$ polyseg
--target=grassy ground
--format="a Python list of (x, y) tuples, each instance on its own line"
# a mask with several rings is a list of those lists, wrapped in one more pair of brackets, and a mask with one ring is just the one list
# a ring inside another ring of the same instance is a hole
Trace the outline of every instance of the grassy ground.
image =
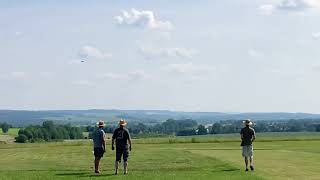
[(10, 128), (7, 133), (3, 133), (1, 127), (0, 129), (0, 135), (9, 135), (15, 137), (18, 135), (19, 128)]
[[(231, 140), (237, 137), (232, 135), (218, 137), (222, 140), (217, 143), (211, 143), (211, 140), (204, 143), (165, 143), (170, 141), (167, 139), (159, 139), (159, 144), (150, 144), (140, 140), (135, 140), (136, 144), (134, 144), (130, 159), (130, 174), (127, 176), (122, 175), (114, 176), (113, 172), (114, 152), (110, 150), (110, 145), (108, 145), (108, 150), (102, 161), (102, 174), (98, 176), (92, 173), (93, 159), (91, 143), (87, 141), (48, 143), (36, 144), (0, 144), (0, 179), (106, 179), (202, 179), (241, 180), (274, 179), (272, 180), (283, 179), (319, 179), (320, 175), (320, 145), (319, 134), (306, 135), (300, 134), (291, 134), (292, 140), (288, 141), (287, 134), (281, 139), (280, 135), (276, 136), (275, 141), (270, 141), (272, 135), (268, 134), (257, 135), (260, 139), (269, 141), (263, 142), (256, 142), (255, 145), (256, 172), (244, 172), (243, 162), (241, 156), (239, 143)], [(204, 137), (203, 138), (214, 139), (217, 137)], [(302, 141), (307, 135), (308, 141)], [(187, 138), (182, 138), (188, 142)], [(226, 142), (221, 142), (225, 138)]]
[(15, 138), (18, 134), (19, 128), (10, 128), (8, 132), (7, 133), (3, 133), (1, 127), (0, 130), (0, 144), (7, 143), (13, 143), (15, 140)]

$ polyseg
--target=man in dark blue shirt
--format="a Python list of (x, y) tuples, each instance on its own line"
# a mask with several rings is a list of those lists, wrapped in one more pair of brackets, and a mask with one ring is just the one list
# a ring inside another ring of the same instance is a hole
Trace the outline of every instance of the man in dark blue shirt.
[(248, 158), (250, 161), (250, 168), (253, 172), (254, 169), (253, 164), (253, 147), (252, 143), (255, 139), (256, 137), (254, 128), (249, 127), (253, 124), (250, 119), (248, 119), (244, 121), (243, 122), (245, 126), (246, 127), (242, 128), (240, 133), (242, 142), (241, 141), (242, 151), (242, 155), (244, 158), (245, 159), (246, 171), (248, 171)]
[[(112, 139), (112, 150), (114, 150), (114, 144), (116, 144), (116, 152), (115, 171), (116, 176), (118, 173), (119, 163), (121, 162), (121, 158), (122, 156), (124, 163), (123, 161), (124, 169), (124, 174), (127, 174), (128, 172), (128, 160), (129, 154), (128, 150), (130, 150), (131, 152), (132, 147), (130, 134), (128, 130), (125, 128), (123, 127), (128, 123), (124, 120), (122, 118), (119, 122), (119, 128), (116, 129), (113, 134)], [(129, 147), (128, 145), (129, 142)]]
[(98, 128), (92, 133), (92, 137), (94, 145), (94, 150), (95, 162), (94, 160), (95, 168), (95, 173), (100, 173), (99, 168), (99, 164), (100, 160), (105, 152), (105, 133), (103, 129), (105, 125), (104, 122), (105, 121), (100, 120), (97, 124)]

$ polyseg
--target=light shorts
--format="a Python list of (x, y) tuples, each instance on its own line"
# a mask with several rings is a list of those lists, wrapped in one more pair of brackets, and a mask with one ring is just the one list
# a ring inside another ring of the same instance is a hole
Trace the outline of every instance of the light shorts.
[(248, 145), (246, 146), (242, 146), (242, 156), (245, 157), (253, 157), (253, 146), (252, 145)]

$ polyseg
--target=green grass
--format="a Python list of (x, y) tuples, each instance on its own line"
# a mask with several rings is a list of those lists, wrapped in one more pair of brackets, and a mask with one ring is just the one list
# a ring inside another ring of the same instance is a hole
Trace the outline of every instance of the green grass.
[[(243, 161), (241, 157), (241, 153), (237, 135), (213, 136), (198, 137), (204, 142), (190, 143), (190, 137), (178, 138), (179, 141), (169, 143), (168, 138), (148, 139), (134, 140), (133, 150), (130, 155), (128, 176), (121, 175), (113, 176), (114, 152), (110, 150), (110, 145), (107, 146), (107, 152), (102, 160), (101, 168), (103, 173), (98, 176), (92, 173), (93, 159), (91, 141), (58, 142), (52, 143), (18, 144), (0, 144), (0, 179), (107, 179), (169, 179), (189, 179), (242, 180), (251, 180), (270, 179), (275, 180), (290, 179), (294, 180), (319, 179), (320, 175), (320, 142), (318, 133), (301, 133), (281, 134), (258, 134), (260, 142), (255, 142), (255, 156), (256, 172), (244, 172)], [(212, 139), (218, 139), (220, 140), (215, 143), (211, 143)]]
[[(216, 143), (235, 142), (239, 142), (240, 136), (239, 134), (219, 134), (217, 135), (212, 135), (196, 136), (178, 137), (156, 138), (146, 138), (138, 139), (135, 141), (136, 143), (147, 144), (166, 144), (168, 143), (172, 144), (179, 143)], [(270, 133), (258, 133), (257, 136), (257, 142), (265, 142), (286, 141), (308, 141), (319, 140), (320, 142), (320, 132), (309, 132), (281, 133), (274, 132)]]
[(19, 132), (20, 128), (10, 128), (7, 133), (3, 133), (1, 127), (0, 129), (0, 135), (9, 135), (15, 137), (18, 135), (18, 130)]

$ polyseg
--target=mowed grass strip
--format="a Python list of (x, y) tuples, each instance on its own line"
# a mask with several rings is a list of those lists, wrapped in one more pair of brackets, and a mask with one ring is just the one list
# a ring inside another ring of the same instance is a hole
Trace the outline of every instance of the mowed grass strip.
[[(133, 151), (131, 152), (129, 164), (130, 172), (128, 176), (121, 175), (117, 176), (113, 176), (114, 154), (116, 152), (110, 150), (109, 146), (101, 165), (102, 174), (98, 176), (93, 173), (93, 156), (91, 143), (85, 142), (59, 142), (61, 143), (35, 144), (5, 144), (0, 146), (0, 179), (93, 179), (100, 179), (108, 177), (108, 179), (207, 179), (221, 179), (239, 180), (243, 179), (256, 180), (264, 179), (252, 173), (246, 173), (242, 171), (237, 167), (213, 157), (209, 157), (192, 153), (187, 150), (179, 148), (179, 144), (158, 144), (154, 145), (144, 144), (137, 144), (133, 146)], [(193, 144), (195, 148), (198, 144)]]
[[(254, 154), (256, 170), (257, 175), (271, 179), (276, 179), (281, 180), (285, 179), (296, 180), (316, 180), (320, 179), (320, 141), (295, 141), (281, 142), (277, 141), (275, 142), (256, 142), (254, 146), (255, 148), (255, 154)], [(244, 166), (244, 163), (241, 156), (241, 148), (233, 148), (240, 145), (236, 143), (231, 143), (219, 144), (220, 143), (214, 145), (202, 144), (195, 148), (192, 146), (185, 146), (180, 148), (189, 149), (190, 152), (200, 155), (224, 160), (243, 170)]]
[[(239, 142), (240, 138), (240, 136), (237, 132), (236, 134), (222, 134), (212, 135), (194, 136), (190, 136), (182, 137), (184, 136), (176, 137), (177, 136), (164, 138), (163, 137), (157, 138), (143, 138), (135, 140), (135, 143), (144, 144), (163, 144), (192, 143), (218, 143), (235, 142)], [(270, 132), (266, 133), (257, 133), (258, 138), (257, 138), (256, 142), (265, 142), (286, 141), (312, 141), (319, 140), (320, 142), (320, 132), (288, 132), (284, 133), (278, 132)]]

